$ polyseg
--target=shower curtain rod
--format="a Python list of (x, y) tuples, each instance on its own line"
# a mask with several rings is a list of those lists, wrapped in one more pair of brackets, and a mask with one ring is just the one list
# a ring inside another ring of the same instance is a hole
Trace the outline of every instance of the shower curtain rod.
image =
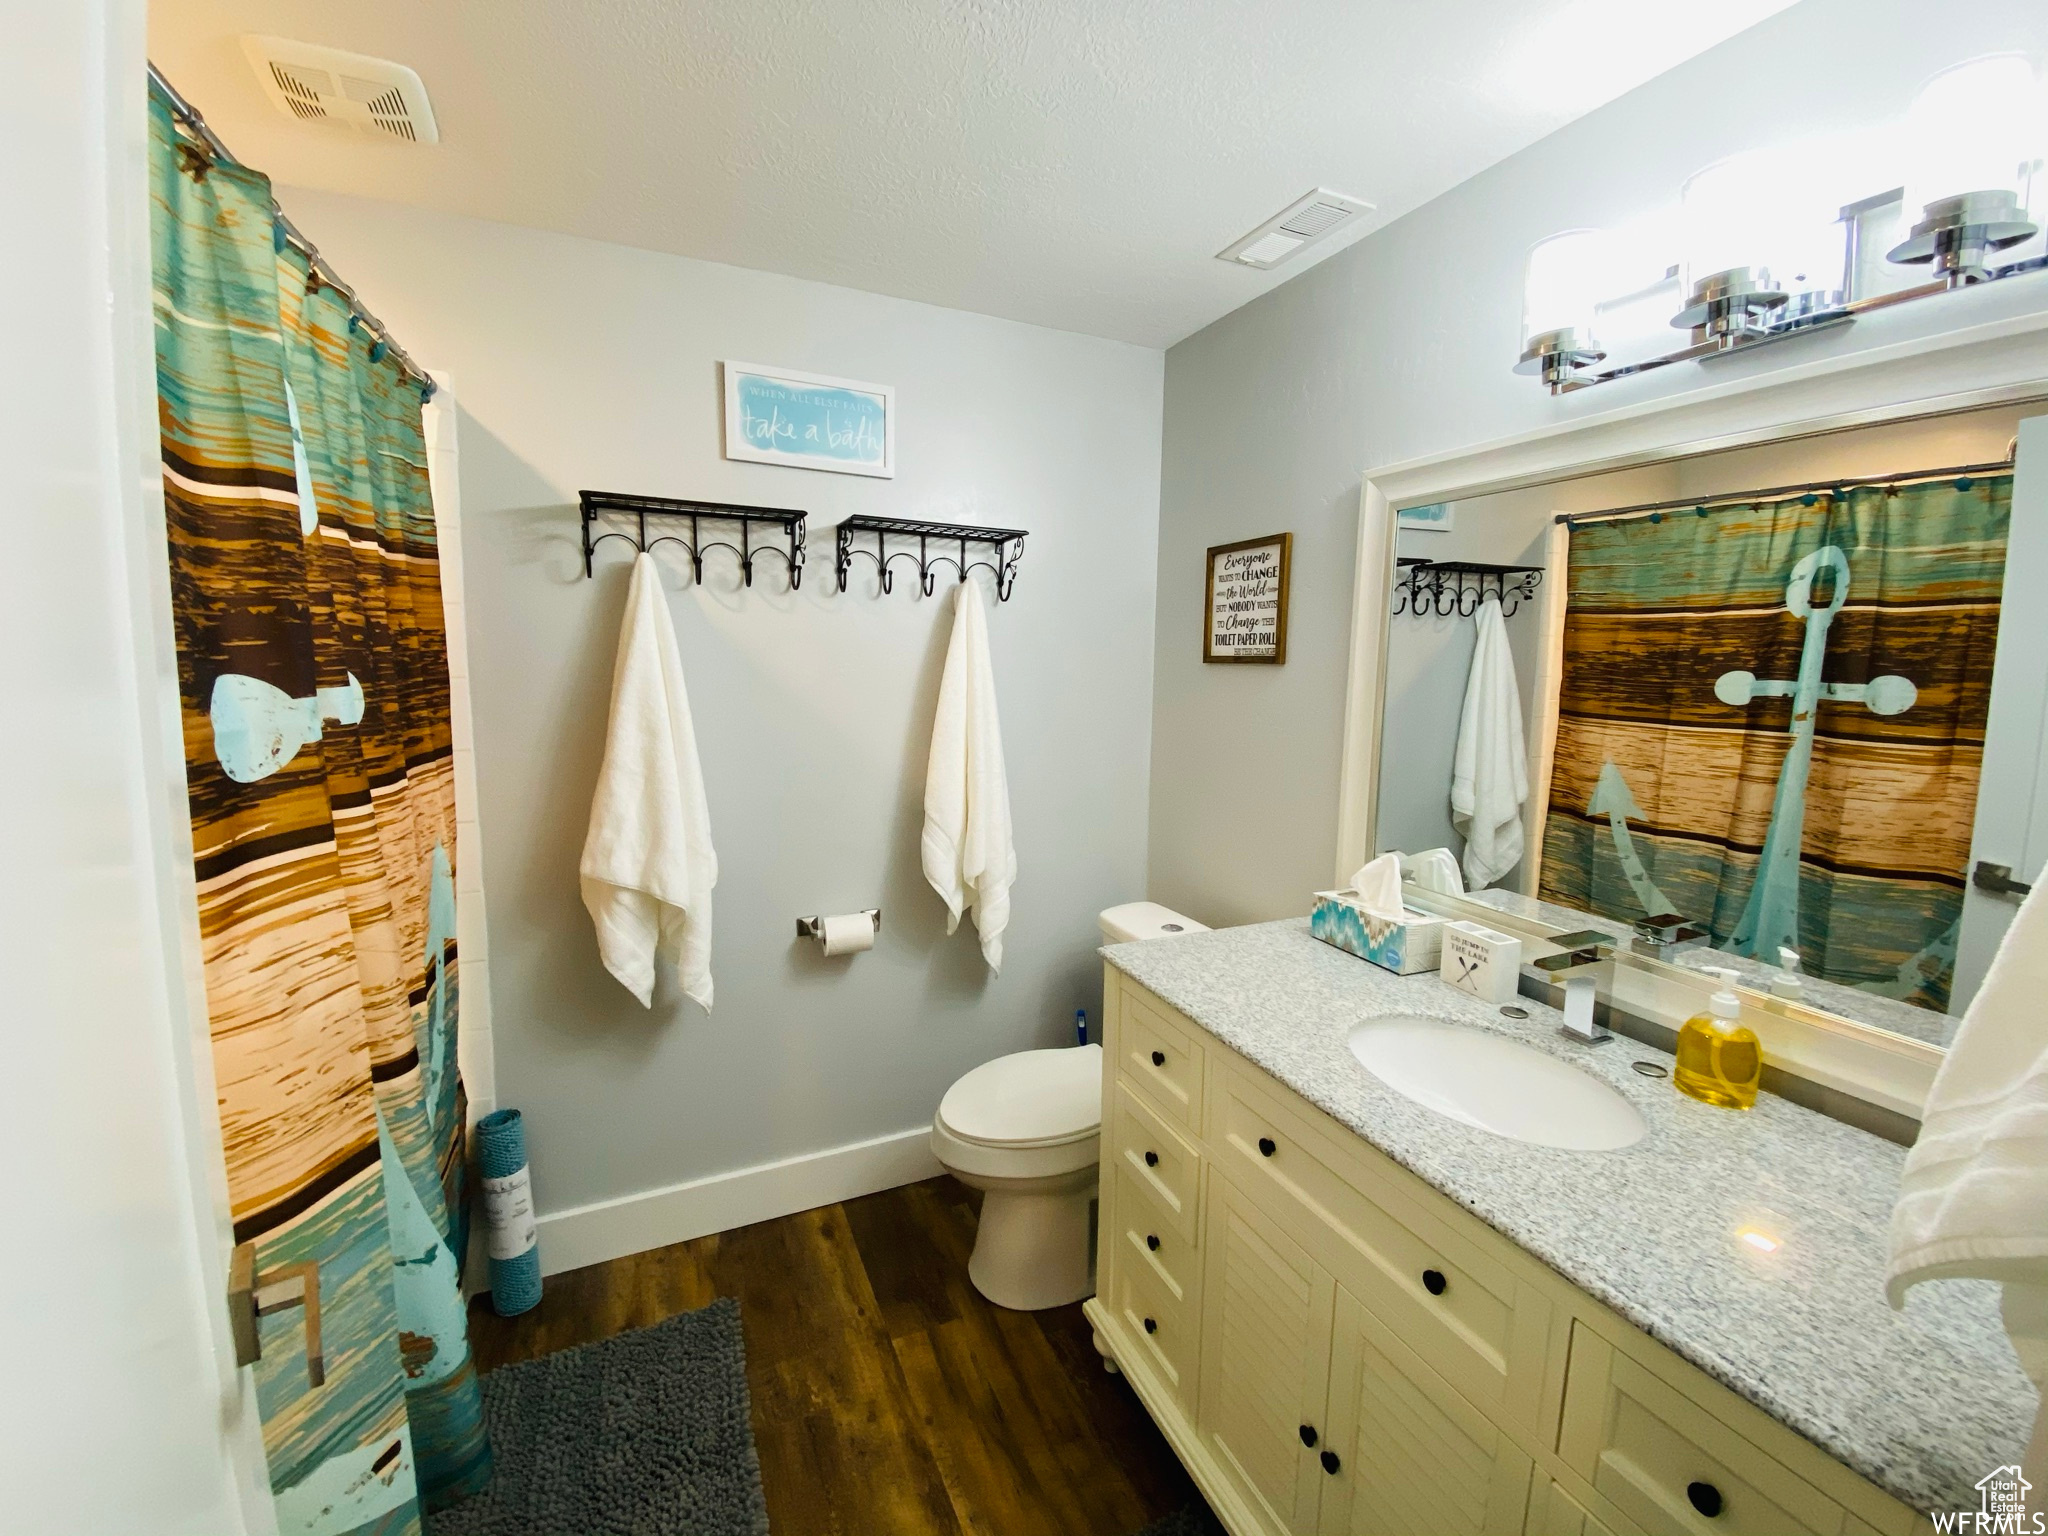
[[(352, 287), (342, 280), (317, 249), (290, 221), (273, 195), (271, 202), (272, 215), (287, 243), (302, 253), (319, 280), (343, 296), (359, 325), (384, 344), (387, 354), (396, 360), (404, 372), (424, 385), (429, 397), (436, 387), (433, 380), (408, 354), (383, 323), (361, 302)], [(209, 154), (231, 166), (247, 169), (209, 126), (200, 113), (172, 85), (153, 62), (148, 63), (149, 78), (163, 91), (176, 118), (202, 142)]]
[(1694, 511), (1700, 513), (1754, 505), (1763, 500), (1792, 495), (1865, 487), (1897, 485), (1959, 477), (2009, 472), (2015, 467), (2012, 458), (1995, 462), (1869, 477), (1849, 477), (1729, 494), (1669, 500), (1592, 513), (1558, 513), (1552, 521), (1569, 527), (1673, 511)]

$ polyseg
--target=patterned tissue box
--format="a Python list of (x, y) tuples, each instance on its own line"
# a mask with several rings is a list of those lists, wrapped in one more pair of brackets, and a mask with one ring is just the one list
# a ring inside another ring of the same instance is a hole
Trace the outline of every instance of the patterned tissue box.
[(1312, 936), (1403, 976), (1439, 969), (1445, 919), (1407, 909), (1403, 921), (1393, 921), (1366, 913), (1353, 890), (1318, 892), (1309, 923)]

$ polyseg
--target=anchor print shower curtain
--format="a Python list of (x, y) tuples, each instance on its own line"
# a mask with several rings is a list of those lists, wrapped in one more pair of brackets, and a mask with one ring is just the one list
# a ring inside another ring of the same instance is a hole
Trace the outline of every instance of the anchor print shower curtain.
[(1939, 1011), (1948, 1004), (1989, 701), (2012, 487), (2009, 475), (1852, 488), (1726, 508), (1579, 525), (1572, 531), (1559, 717), (1538, 894), (1569, 906), (1627, 920), (1663, 911), (1710, 924), (1715, 946), (1776, 964), (1781, 946), (1796, 949), (1807, 972)]
[(456, 1267), (467, 1243), (463, 1185), (464, 1095), (456, 1068), (455, 847), (449, 689), (419, 387), (351, 326), (348, 306), (275, 237), (267, 179), (208, 159), (181, 139), (165, 99), (151, 89), (154, 295), (163, 470), (206, 989), (236, 1242), (251, 1244), (262, 1311), (256, 1385), (280, 1529), (309, 1536), (420, 1531), (421, 1510), (474, 1491), (491, 1472)]

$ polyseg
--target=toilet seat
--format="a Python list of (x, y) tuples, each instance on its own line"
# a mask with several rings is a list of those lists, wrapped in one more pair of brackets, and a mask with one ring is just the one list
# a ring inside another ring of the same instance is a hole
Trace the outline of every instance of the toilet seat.
[(934, 1124), (956, 1141), (993, 1149), (1026, 1150), (1058, 1147), (1097, 1137), (1101, 1126), (1102, 1050), (1097, 1044), (1020, 1052), (983, 1063), (960, 1078), (944, 1095)]

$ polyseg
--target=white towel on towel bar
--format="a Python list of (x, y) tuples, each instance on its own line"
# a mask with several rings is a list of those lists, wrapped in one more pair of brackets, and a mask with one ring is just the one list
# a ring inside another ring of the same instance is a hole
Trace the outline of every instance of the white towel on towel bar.
[(983, 602), (976, 582), (971, 578), (959, 584), (954, 621), (941, 682), (928, 765), (921, 853), (925, 877), (948, 906), (948, 934), (956, 931), (962, 911), (971, 905), (983, 955), (990, 969), (999, 972), (1016, 868), (1009, 800)]
[(1510, 872), (1523, 854), (1522, 806), (1528, 795), (1525, 741), (1517, 680), (1500, 604), (1489, 596), (1476, 614), (1477, 638), (1462, 711), (1450, 796), (1454, 826), (1466, 839), (1463, 862), (1468, 889), (1482, 890)]
[(580, 866), (582, 896), (593, 920), (605, 967), (645, 1006), (651, 1006), (657, 958), (675, 964), (684, 994), (708, 1011), (714, 998), (711, 972), (712, 892), (718, 873), (694, 732), (672, 620), (652, 555), (641, 553), (634, 564), (615, 668), (605, 750)]

